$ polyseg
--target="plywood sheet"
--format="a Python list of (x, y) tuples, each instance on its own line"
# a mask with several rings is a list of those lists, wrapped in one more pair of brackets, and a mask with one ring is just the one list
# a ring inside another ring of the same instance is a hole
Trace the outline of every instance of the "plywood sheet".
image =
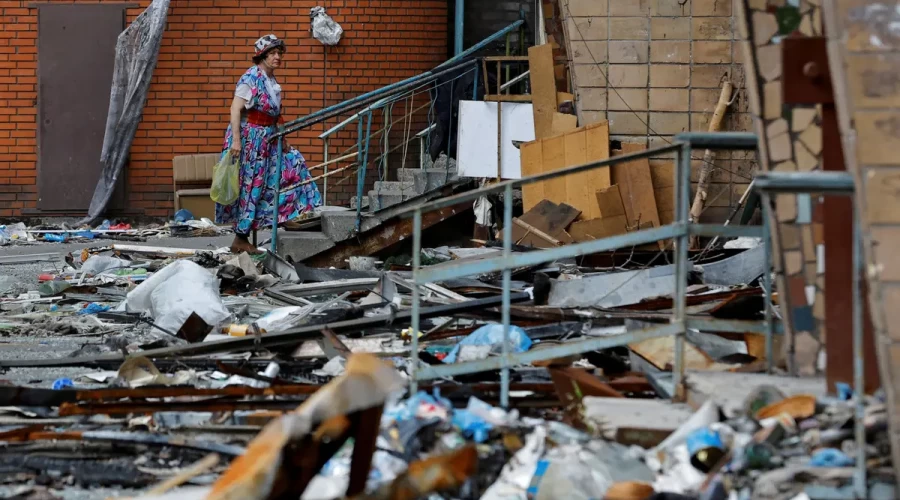
[[(538, 140), (522, 144), (520, 147), (521, 161), (521, 173), (523, 177), (535, 175), (543, 172), (543, 154), (542, 141)], [(526, 212), (532, 209), (539, 202), (544, 199), (544, 182), (538, 182), (522, 186), (523, 196), (523, 208)]]
[[(564, 244), (570, 243), (574, 241), (565, 230), (573, 221), (577, 219), (581, 212), (572, 206), (563, 203), (558, 205), (547, 200), (542, 200), (533, 208), (521, 216), (519, 220), (549, 235)], [(542, 238), (528, 234), (527, 230), (515, 224), (513, 228), (513, 240), (523, 245), (541, 248), (549, 248), (547, 242)]]
[[(559, 170), (565, 167), (565, 136), (555, 136), (543, 140), (543, 172), (551, 172)], [(566, 181), (564, 177), (558, 177), (544, 181), (544, 194), (545, 198), (556, 203), (568, 201)]]
[(555, 78), (553, 58), (553, 50), (551, 44), (544, 44), (528, 48), (532, 100), (533, 104), (533, 117), (535, 137), (541, 139), (551, 136), (554, 115), (557, 111), (557, 92)]
[[(590, 214), (596, 202), (588, 180), (587, 172), (565, 176), (567, 194), (566, 202), (575, 207), (585, 214)], [(578, 130), (565, 135), (565, 159), (566, 167), (581, 165), (587, 162), (586, 139), (586, 134), (584, 130)]]
[[(626, 214), (630, 227), (641, 227), (649, 223), (654, 227), (660, 227), (660, 221), (648, 159), (641, 159), (626, 163), (613, 165), (611, 171), (611, 179), (613, 184), (617, 184), (621, 193)], [(613, 151), (613, 156), (619, 156), (645, 150), (643, 145), (623, 143), (621, 150)], [(663, 242), (659, 242), (662, 249)]]
[[(461, 177), (495, 178), (498, 174), (497, 162), (498, 158), (498, 132), (497, 114), (498, 102), (460, 101), (459, 116), (459, 135), (457, 156), (458, 160), (458, 172)], [(532, 103), (503, 103), (501, 108), (502, 118), (502, 155), (501, 159), (502, 165), (501, 177), (505, 179), (521, 179), (521, 150), (514, 145), (513, 141), (529, 142), (535, 140), (533, 120)]]
[[(598, 123), (584, 127), (586, 136), (587, 154), (588, 161), (596, 161), (608, 159), (610, 154), (609, 149), (609, 126), (608, 121), (603, 121)], [(612, 185), (610, 173), (610, 168), (609, 166), (592, 169), (587, 173), (587, 181), (593, 190), (600, 190), (608, 187)], [(601, 216), (598, 207), (593, 205), (585, 217), (596, 218)]]

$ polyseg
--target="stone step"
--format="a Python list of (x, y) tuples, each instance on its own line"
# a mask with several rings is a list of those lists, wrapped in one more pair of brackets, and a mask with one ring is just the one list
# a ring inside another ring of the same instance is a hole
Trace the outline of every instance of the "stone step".
[[(358, 197), (354, 195), (351, 199), (350, 204), (350, 208), (355, 212), (358, 206)], [(362, 205), (364, 210), (368, 209), (369, 203), (369, 196), (363, 196), (363, 203)]]
[(336, 245), (334, 241), (328, 236), (322, 232), (290, 231), (279, 231), (277, 240), (278, 254), (283, 258), (292, 260), (294, 262), (300, 262), (313, 256), (330, 249)]
[[(331, 212), (326, 212), (322, 214), (322, 232), (334, 242), (340, 242), (350, 238), (357, 234), (356, 227), (357, 217), (356, 210), (351, 211)], [(363, 216), (360, 222), (360, 232), (364, 232), (377, 226), (381, 221), (377, 218), (367, 214)]]
[(418, 195), (414, 193), (407, 194), (399, 191), (387, 191), (377, 192), (373, 190), (369, 192), (369, 211), (373, 213), (391, 206), (399, 204)]
[(417, 187), (415, 181), (375, 181), (373, 190), (379, 193), (384, 192), (402, 192), (405, 194), (412, 194), (416, 195), (423, 194), (424, 190), (420, 191)]
[(448, 181), (452, 181), (457, 178), (456, 171), (451, 171), (448, 179), (448, 174), (447, 170), (438, 168), (420, 169), (416, 168), (408, 168), (404, 169), (398, 169), (398, 177), (401, 182), (409, 182), (413, 183), (420, 194), (434, 190), (442, 186)]

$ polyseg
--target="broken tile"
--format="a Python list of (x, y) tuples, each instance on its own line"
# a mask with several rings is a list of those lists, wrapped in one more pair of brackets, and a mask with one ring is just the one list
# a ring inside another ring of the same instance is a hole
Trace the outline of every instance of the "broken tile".
[(794, 32), (799, 26), (801, 22), (801, 16), (798, 8), (791, 5), (786, 5), (777, 9), (775, 15), (777, 21), (779, 34), (787, 36)]
[(813, 156), (803, 144), (795, 141), (794, 151), (797, 162), (797, 167), (799, 171), (813, 171), (818, 165), (818, 161), (817, 157)]
[(817, 156), (821, 153), (823, 141), (821, 127), (815, 124), (812, 124), (802, 133), (799, 138), (812, 154)]
[(771, 162), (776, 162), (786, 160), (791, 157), (791, 142), (786, 119), (780, 118), (771, 122), (767, 127), (766, 133), (768, 140), (768, 149)]
[(779, 222), (792, 222), (796, 219), (797, 213), (796, 196), (792, 194), (778, 194), (776, 198), (776, 214)]
[(782, 59), (781, 46), (772, 44), (760, 47), (756, 49), (756, 57), (759, 68), (759, 73), (765, 81), (772, 81), (780, 78), (782, 73)]
[(754, 44), (757, 46), (767, 45), (771, 39), (778, 31), (778, 24), (774, 16), (764, 11), (755, 11), (752, 15), (753, 37)]
[[(800, 193), (796, 195), (797, 209), (797, 215), (795, 221), (798, 224), (810, 224), (812, 217), (812, 210), (810, 194), (808, 193)], [(802, 233), (807, 234), (806, 229)]]
[(781, 116), (782, 112), (782, 104), (783, 100), (782, 95), (782, 82), (777, 80), (769, 82), (764, 85), (763, 92), (765, 98), (764, 103), (765, 107), (763, 117), (767, 120), (772, 120)]
[(803, 260), (802, 253), (800, 250), (784, 251), (785, 267), (785, 273), (790, 276), (803, 272)]
[(792, 115), (791, 130), (794, 132), (799, 132), (805, 129), (813, 122), (817, 115), (817, 112), (815, 108), (794, 107)]

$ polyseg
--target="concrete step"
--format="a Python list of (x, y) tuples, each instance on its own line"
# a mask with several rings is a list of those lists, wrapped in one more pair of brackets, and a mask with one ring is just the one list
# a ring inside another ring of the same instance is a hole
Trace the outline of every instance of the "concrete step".
[[(334, 242), (340, 242), (351, 238), (357, 234), (356, 227), (356, 210), (351, 211), (331, 212), (326, 212), (322, 214), (322, 232)], [(380, 224), (381, 220), (366, 213), (360, 222), (360, 232), (364, 232), (375, 227)]]
[[(436, 189), (444, 185), (448, 180), (448, 175), (447, 170), (438, 168), (421, 169), (415, 168), (407, 168), (405, 169), (398, 169), (398, 177), (401, 182), (409, 182), (413, 183), (420, 194)], [(455, 170), (450, 172), (449, 179), (451, 182), (458, 177)]]
[(391, 206), (399, 204), (418, 195), (413, 192), (407, 193), (399, 191), (387, 191), (377, 192), (373, 190), (369, 192), (369, 211), (373, 213)]
[[(352, 196), (350, 203), (350, 207), (354, 212), (358, 206), (358, 201), (359, 201), (357, 196)], [(369, 203), (369, 197), (364, 195), (362, 205), (364, 210), (368, 209)]]
[(417, 184), (413, 181), (376, 181), (374, 184), (374, 191), (379, 193), (384, 192), (402, 192), (405, 194), (410, 194), (417, 195), (422, 194), (426, 191), (417, 189)]
[(328, 236), (322, 232), (290, 231), (279, 231), (277, 240), (278, 254), (282, 257), (286, 259), (290, 258), (293, 262), (301, 262), (308, 258), (330, 249), (336, 245), (334, 241)]

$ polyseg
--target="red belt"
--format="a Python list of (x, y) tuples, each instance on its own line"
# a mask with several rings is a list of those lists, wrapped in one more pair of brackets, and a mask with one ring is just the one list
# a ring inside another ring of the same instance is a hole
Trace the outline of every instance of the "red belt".
[(256, 110), (249, 110), (246, 117), (248, 123), (254, 125), (264, 127), (269, 127), (273, 126), (277, 123), (281, 123), (283, 120), (281, 115), (275, 116)]

